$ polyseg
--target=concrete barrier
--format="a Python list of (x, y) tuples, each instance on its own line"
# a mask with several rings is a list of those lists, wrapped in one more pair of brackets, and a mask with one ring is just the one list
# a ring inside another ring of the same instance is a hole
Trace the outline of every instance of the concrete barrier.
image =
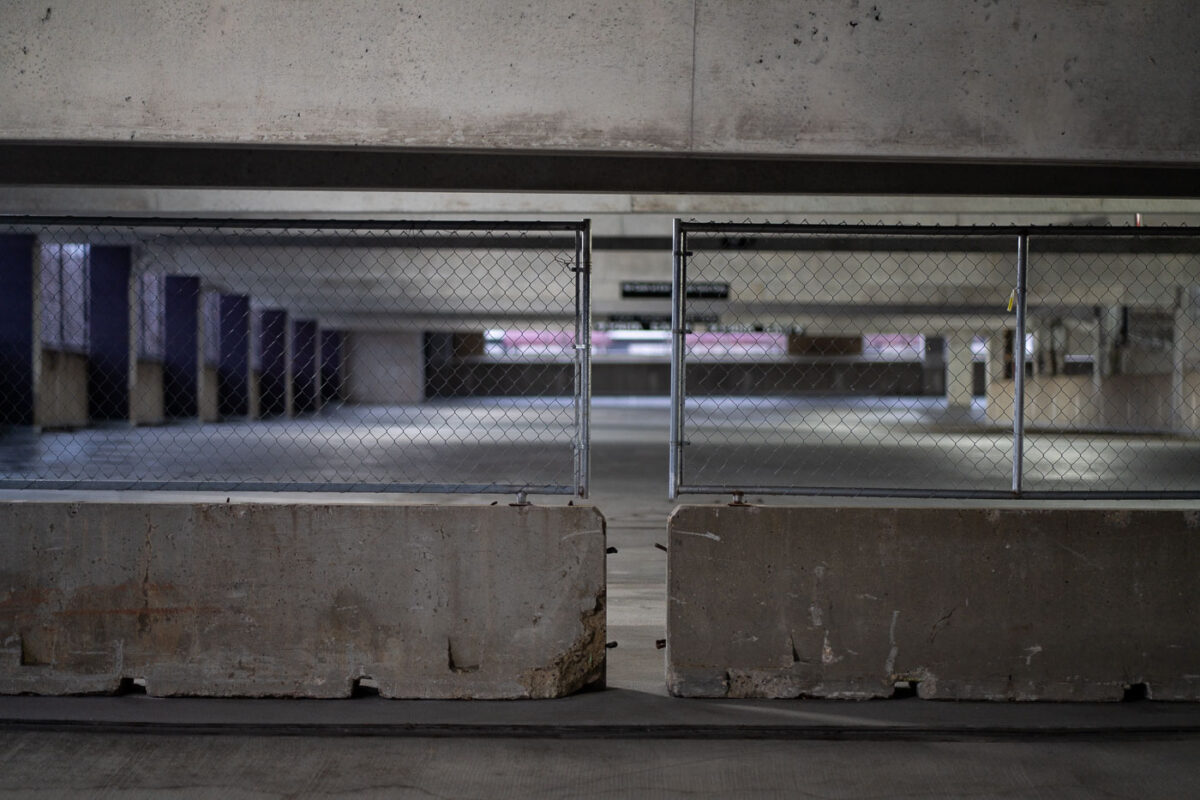
[(1058, 508), (936, 508), (680, 506), (669, 520), (668, 684), (672, 695), (695, 697), (791, 697), (866, 698), (891, 696), (898, 681), (912, 681), (923, 698), (1011, 700), (1120, 700), (1129, 686), (1142, 684), (1152, 699), (1199, 700), (1200, 692), (1200, 511), (1135, 509), (1111, 511)]
[(121, 503), (17, 503), (0, 508), (0, 693), (108, 693), (141, 679), (150, 695), (346, 697), (358, 681), (370, 678), (384, 697), (471, 698), (557, 697), (603, 680), (605, 632), (605, 524), (600, 512), (588, 507)]

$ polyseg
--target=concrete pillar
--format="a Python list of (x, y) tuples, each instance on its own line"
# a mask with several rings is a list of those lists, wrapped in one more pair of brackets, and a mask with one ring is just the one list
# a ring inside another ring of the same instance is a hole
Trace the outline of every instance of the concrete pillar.
[(1012, 420), (1014, 384), (1010, 377), (1009, 346), (1011, 331), (1006, 329), (990, 332), (988, 339), (987, 358), (985, 372), (986, 394), (986, 411), (988, 419), (993, 423), (999, 425), (1010, 425)]
[(1070, 349), (1070, 329), (1067, 323), (1060, 319), (1054, 321), (1049, 329), (1049, 370), (1051, 375), (1057, 376), (1065, 373), (1066, 365), (1066, 356)]
[(942, 336), (926, 336), (923, 357), (923, 394), (930, 395), (942, 395), (946, 389), (946, 365), (944, 353), (945, 341)]
[(243, 418), (249, 416), (250, 318), (250, 298), (246, 296), (222, 294), (220, 298), (220, 317), (218, 383), (218, 413), (223, 418)]
[(994, 382), (1005, 380), (1005, 352), (1004, 331), (995, 331), (990, 334), (987, 339), (986, 381), (989, 386)]
[(1098, 387), (1101, 378), (1113, 375), (1116, 371), (1117, 357), (1117, 349), (1122, 343), (1122, 332), (1124, 327), (1125, 309), (1120, 306), (1108, 306), (1099, 308), (1097, 332), (1095, 364), (1093, 373)]
[(36, 370), (37, 349), (39, 345), (36, 323), (36, 236), (22, 235), (0, 235), (0, 299), (0, 426), (17, 425), (31, 426), (35, 424)]
[[(424, 332), (423, 341), (423, 395), (425, 399), (435, 399), (454, 395), (456, 372), (454, 365), (453, 333), (435, 332)], [(355, 373), (359, 371), (352, 365), (351, 372)]]
[(1046, 374), (1044, 353), (1046, 336), (1039, 320), (1030, 317), (1027, 321), (1026, 332), (1033, 340), (1033, 344), (1028, 356), (1030, 364), (1031, 378), (1037, 378)]
[(348, 402), (363, 405), (387, 405), (419, 403), (424, 400), (450, 396), (447, 385), (455, 376), (452, 359), (451, 335), (408, 331), (352, 331), (347, 336), (345, 346), (345, 392)]
[(261, 418), (291, 416), (290, 396), (289, 331), (287, 310), (273, 309), (261, 311), (260, 344), (261, 358), (260, 395), (259, 405)]
[(314, 320), (295, 320), (292, 327), (292, 361), (293, 407), (296, 415), (320, 411), (321, 403), (319, 380), (319, 367), (320, 363), (318, 322)]
[(164, 391), (164, 413), (167, 418), (196, 418), (199, 413), (200, 351), (200, 280), (197, 276), (166, 276), (164, 284), (165, 302), (163, 369)]
[(89, 303), (88, 332), (89, 341), (88, 388), (89, 417), (93, 421), (131, 421), (130, 400), (133, 376), (130, 293), (131, 287), (131, 249), (127, 246), (92, 246), (90, 250), (88, 290)]
[(970, 408), (973, 396), (973, 360), (971, 348), (973, 337), (970, 333), (955, 333), (945, 337), (947, 370), (946, 381), (946, 392), (948, 407)]
[(322, 330), (320, 341), (321, 354), (320, 375), (320, 392), (322, 404), (337, 402), (343, 399), (343, 346), (344, 332), (335, 330)]
[(1189, 380), (1189, 373), (1194, 373), (1200, 360), (1200, 286), (1187, 286), (1179, 289), (1174, 318), (1171, 405), (1171, 424), (1175, 430), (1191, 430), (1195, 428), (1197, 421), (1194, 417), (1199, 405), (1194, 381)]

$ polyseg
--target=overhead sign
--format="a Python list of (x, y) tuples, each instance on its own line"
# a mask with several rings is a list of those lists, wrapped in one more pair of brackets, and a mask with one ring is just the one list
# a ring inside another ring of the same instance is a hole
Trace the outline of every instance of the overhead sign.
[[(595, 322), (595, 329), (602, 331), (637, 330), (671, 331), (671, 316), (667, 314), (660, 315), (648, 314), (610, 314), (606, 320)], [(687, 324), (689, 328), (697, 324), (708, 325), (719, 323), (719, 316), (715, 314), (688, 314), (687, 319)]]
[[(622, 281), (621, 286), (621, 298), (626, 299), (647, 299), (670, 298), (672, 293), (672, 283), (668, 281)], [(713, 282), (692, 282), (687, 285), (686, 298), (724, 300), (729, 298), (729, 284)]]
[(769, 333), (778, 334), (801, 335), (805, 332), (805, 327), (801, 325), (785, 325), (777, 323), (766, 324), (754, 323), (742, 323), (740, 324), (718, 325), (709, 325), (706, 330), (711, 333)]

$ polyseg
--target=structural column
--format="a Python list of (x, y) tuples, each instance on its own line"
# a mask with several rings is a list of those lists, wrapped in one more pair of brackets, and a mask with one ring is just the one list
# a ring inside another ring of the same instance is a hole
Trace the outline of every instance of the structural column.
[(954, 408), (970, 408), (973, 399), (974, 367), (972, 348), (972, 335), (968, 333), (955, 333), (945, 337), (947, 370), (946, 381), (946, 394), (948, 406)]
[(458, 396), (457, 387), (461, 385), (462, 377), (455, 374), (451, 334), (410, 331), (351, 331), (344, 336), (343, 395), (349, 403), (363, 405), (390, 405), (419, 403), (424, 400)]
[(297, 320), (293, 322), (292, 355), (293, 407), (296, 415), (319, 411), (321, 402), (319, 390), (319, 356), (318, 345), (319, 341), (318, 324), (316, 320)]
[(131, 421), (130, 402), (132, 383), (130, 284), (132, 258), (129, 246), (92, 246), (90, 250), (88, 287), (89, 299), (88, 334), (89, 338), (88, 391), (89, 415), (92, 421)]
[(288, 315), (285, 310), (274, 309), (261, 311), (260, 347), (261, 354), (260, 399), (260, 416), (264, 418), (290, 415), (289, 356)]
[(1013, 411), (1014, 389), (1009, 370), (1012, 366), (1009, 353), (1010, 331), (1005, 329), (989, 332), (987, 343), (987, 359), (985, 371), (986, 414), (990, 422), (998, 424), (1011, 424)]
[(1200, 361), (1200, 286), (1180, 287), (1175, 313), (1173, 332), (1172, 390), (1171, 397), (1171, 425), (1177, 430), (1194, 431), (1200, 428), (1200, 382), (1196, 367)]
[(1118, 349), (1122, 343), (1125, 311), (1121, 306), (1109, 306), (1100, 308), (1097, 322), (1093, 376), (1095, 385), (1098, 391), (1103, 379), (1116, 373)]
[(944, 339), (940, 336), (926, 336), (923, 358), (923, 394), (942, 395), (945, 390), (945, 374)]
[(166, 276), (164, 283), (165, 303), (163, 368), (164, 402), (164, 414), (168, 419), (197, 418), (199, 411), (200, 349), (200, 280), (197, 276)]
[[(423, 341), (424, 359), (424, 371), (423, 379), (425, 399), (438, 399), (456, 394), (456, 387), (451, 381), (458, 377), (453, 369), (454, 357), (453, 334), (433, 331), (424, 333)], [(356, 382), (360, 376), (360, 371), (352, 365), (351, 371)]]
[(22, 235), (0, 235), (0, 299), (0, 425), (35, 425), (36, 372), (36, 352), (39, 345), (35, 322), (36, 236)]
[(343, 376), (342, 372), (344, 335), (342, 331), (330, 330), (321, 330), (321, 339), (320, 392), (322, 404), (337, 402), (343, 399)]
[(250, 354), (249, 350), (250, 300), (247, 296), (222, 294), (219, 302), (220, 320), (218, 379), (218, 413), (223, 418), (243, 418), (249, 415), (250, 388), (249, 384)]

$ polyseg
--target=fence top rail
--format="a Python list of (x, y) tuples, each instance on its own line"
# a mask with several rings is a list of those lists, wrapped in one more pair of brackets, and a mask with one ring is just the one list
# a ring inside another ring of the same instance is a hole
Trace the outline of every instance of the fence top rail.
[(741, 495), (850, 498), (899, 498), (919, 500), (930, 499), (1021, 500), (1191, 500), (1200, 499), (1200, 490), (1041, 490), (1028, 491), (969, 489), (925, 489), (873, 487), (837, 487), (780, 485), (764, 486), (749, 484), (681, 484), (676, 489), (676, 494), (720, 496)]
[(0, 225), (12, 226), (144, 227), (197, 228), (201, 229), (234, 228), (285, 230), (362, 230), (518, 232), (586, 232), (590, 227), (590, 220), (413, 220), (322, 219), (288, 218), (237, 218), (150, 216), (81, 216), (59, 215), (0, 215)]
[(780, 222), (776, 223), (690, 221), (679, 219), (679, 230), (683, 233), (734, 233), (844, 235), (879, 235), (945, 237), (1012, 237), (1016, 236), (1093, 237), (1181, 237), (1200, 236), (1200, 227), (1137, 226), (1027, 225), (998, 226), (990, 225), (956, 225), (952, 226), (922, 225), (797, 223)]
[(580, 496), (576, 486), (557, 484), (483, 483), (413, 483), (276, 481), (234, 480), (113, 480), (19, 478), (11, 479), (0, 479), (0, 490), (149, 491), (273, 492), (339, 493), (440, 494), (511, 494)]

